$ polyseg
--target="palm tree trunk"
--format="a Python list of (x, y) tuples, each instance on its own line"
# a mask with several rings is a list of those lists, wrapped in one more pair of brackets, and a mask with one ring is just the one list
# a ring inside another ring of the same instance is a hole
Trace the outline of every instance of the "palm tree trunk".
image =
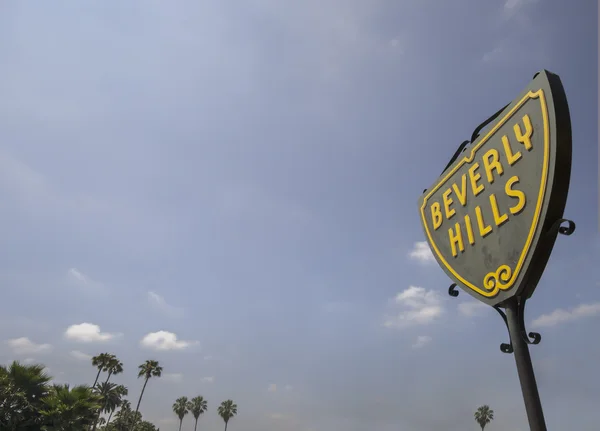
[(197, 431), (197, 428), (198, 418), (195, 419), (195, 424), (194, 431)]
[(225, 421), (225, 431), (227, 431), (227, 429), (228, 421)]
[(106, 425), (108, 425), (115, 410), (111, 410), (111, 411), (107, 420)]
[(93, 388), (95, 387), (99, 378), (99, 376), (101, 372), (102, 368), (100, 367), (99, 366), (98, 371), (96, 378), (92, 387)]
[(100, 418), (101, 413), (101, 409), (99, 409), (97, 414), (96, 419), (92, 428), (92, 431), (95, 431), (97, 427), (98, 422)]
[(180, 419), (179, 431), (181, 431), (182, 423), (182, 419)]
[(111, 370), (108, 374), (108, 376), (105, 382), (105, 383), (109, 383), (108, 382), (112, 374), (112, 372)]
[(143, 395), (146, 386), (149, 379), (149, 377), (146, 377), (145, 382), (142, 389), (138, 402), (136, 408), (133, 422), (132, 427), (132, 431), (133, 431), (133, 427), (135, 424), (135, 422), (139, 408)]

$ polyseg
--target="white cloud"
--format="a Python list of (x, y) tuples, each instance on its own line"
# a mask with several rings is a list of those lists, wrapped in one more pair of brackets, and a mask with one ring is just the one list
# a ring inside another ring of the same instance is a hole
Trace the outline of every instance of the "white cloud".
[(284, 386), (284, 390), (290, 392), (288, 391), (292, 391), (293, 390), (293, 386), (288, 384)]
[(519, 8), (523, 4), (523, 0), (506, 0), (504, 7), (505, 10), (514, 10)]
[(482, 60), (483, 62), (488, 63), (493, 62), (502, 58), (506, 48), (504, 42), (503, 42), (490, 51), (487, 52), (483, 55)]
[(150, 290), (147, 294), (148, 304), (149, 302), (150, 306), (161, 313), (171, 317), (180, 317), (183, 313), (183, 309), (168, 304), (164, 298), (158, 294)]
[(277, 385), (274, 383), (273, 383), (269, 385), (267, 389), (270, 392), (276, 392), (277, 390)]
[(532, 322), (532, 327), (548, 327), (571, 321), (600, 315), (600, 302), (588, 304), (582, 304), (570, 310), (557, 309), (550, 313), (542, 315)]
[(458, 305), (458, 309), (461, 314), (467, 317), (474, 317), (483, 314), (489, 306), (481, 302), (477, 301), (469, 301), (467, 302), (463, 302)]
[(72, 284), (79, 288), (87, 290), (100, 290), (103, 288), (103, 284), (96, 281), (92, 279), (88, 276), (76, 268), (70, 268), (67, 272), (67, 278), (70, 282)]
[(155, 350), (179, 350), (184, 349), (195, 343), (190, 341), (178, 340), (177, 335), (171, 332), (165, 331), (158, 331), (156, 332), (150, 333), (143, 337), (140, 343), (143, 347), (149, 348)]
[(211, 355), (206, 355), (205, 357), (204, 355), (204, 360), (208, 361), (215, 360), (217, 359), (213, 356)]
[(422, 263), (432, 263), (436, 261), (433, 255), (429, 246), (425, 240), (421, 242), (416, 242), (413, 247), (413, 250), (409, 253), (409, 257)]
[(164, 373), (161, 375), (161, 379), (163, 379), (168, 382), (176, 383), (180, 383), (181, 382), (183, 378), (183, 374), (179, 373)]
[(415, 342), (412, 346), (414, 349), (418, 349), (423, 347), (430, 343), (433, 339), (429, 336), (418, 336)]
[(443, 309), (441, 301), (437, 293), (431, 290), (427, 290), (421, 287), (412, 286), (397, 295), (393, 300), (394, 306), (401, 309), (393, 316), (386, 316), (384, 326), (391, 328), (402, 329), (411, 326), (428, 324), (432, 322), (443, 313)]
[(0, 151), (0, 184), (2, 184), (3, 191), (7, 192), (21, 203), (31, 208), (40, 205), (48, 205), (52, 203), (54, 197), (50, 191), (45, 177), (4, 150)]
[(209, 377), (204, 377), (203, 376), (202, 381), (208, 383), (213, 383), (215, 380), (215, 378), (211, 376), (207, 376)]
[(78, 270), (75, 268), (70, 268), (67, 272), (67, 276), (73, 280), (81, 284), (86, 284), (89, 282), (86, 276)]
[(523, 7), (527, 5), (535, 2), (537, 0), (506, 0), (503, 7), (504, 11), (506, 15), (511, 16), (513, 15)]
[(81, 360), (91, 360), (92, 356), (84, 353), (80, 351), (76, 350), (70, 352), (70, 356), (76, 359)]
[(37, 361), (33, 358), (25, 358), (22, 362), (25, 364), (32, 364), (36, 362)]
[(66, 338), (74, 341), (87, 343), (94, 342), (103, 342), (108, 341), (116, 337), (121, 334), (103, 333), (98, 325), (87, 323), (82, 323), (69, 326), (64, 334)]
[(500, 20), (516, 24), (521, 31), (526, 30), (530, 30), (532, 21), (530, 14), (527, 10), (529, 6), (538, 0), (506, 0), (503, 6), (501, 13), (499, 16)]
[(51, 350), (52, 346), (49, 344), (37, 344), (33, 342), (27, 337), (19, 337), (21, 338), (11, 339), (6, 342), (15, 354), (23, 355), (35, 353), (42, 353)]
[(401, 54), (403, 54), (405, 50), (405, 45), (401, 39), (399, 38), (394, 38), (389, 41), (389, 47), (395, 51)]

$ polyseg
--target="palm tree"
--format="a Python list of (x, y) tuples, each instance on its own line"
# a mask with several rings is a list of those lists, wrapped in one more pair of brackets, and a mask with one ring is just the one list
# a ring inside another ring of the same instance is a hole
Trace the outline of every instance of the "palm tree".
[(122, 385), (116, 385), (118, 384), (104, 382), (99, 384), (94, 389), (94, 393), (99, 397), (101, 408), (98, 409), (96, 420), (92, 429), (92, 431), (96, 430), (101, 413), (106, 412), (112, 412), (121, 404), (123, 396), (127, 395), (127, 388)]
[(207, 401), (201, 396), (197, 396), (192, 399), (189, 403), (188, 408), (191, 413), (195, 419), (195, 422), (194, 431), (198, 430), (197, 429), (197, 425), (200, 415), (204, 413), (207, 409)]
[(15, 360), (10, 366), (0, 366), (0, 408), (0, 429), (39, 430), (43, 419), (38, 410), (43, 406), (42, 401), (48, 394), (50, 389), (48, 384), (52, 378), (44, 372), (45, 367), (41, 365), (23, 365)]
[(179, 398), (175, 401), (175, 402), (172, 407), (173, 411), (178, 417), (180, 421), (179, 430), (180, 431), (181, 431), (182, 423), (183, 419), (188, 412), (189, 412), (188, 407), (188, 398), (184, 396)]
[(116, 375), (119, 374), (123, 372), (123, 363), (118, 360), (118, 358), (114, 355), (109, 355), (110, 357), (107, 362), (106, 367), (107, 372), (108, 370), (108, 376), (105, 382), (107, 384), (109, 380), (112, 375)]
[(152, 377), (160, 377), (162, 373), (162, 367), (160, 366), (158, 361), (152, 360), (148, 360), (143, 364), (139, 365), (138, 378), (142, 377), (146, 378), (137, 404), (135, 412), (134, 419), (132, 427), (132, 431), (139, 408), (142, 399), (148, 380)]
[(218, 414), (221, 416), (225, 423), (225, 431), (227, 430), (227, 426), (230, 419), (234, 417), (237, 413), (237, 405), (231, 400), (227, 400), (222, 402), (218, 409)]
[(44, 408), (39, 412), (44, 416), (46, 425), (41, 428), (45, 431), (80, 431), (86, 427), (91, 425), (95, 422), (97, 409), (101, 408), (100, 399), (97, 395), (93, 393), (90, 387), (83, 385), (74, 387), (70, 389), (68, 384), (60, 385), (55, 384), (52, 389), (49, 395), (43, 399)]
[(110, 429), (116, 431), (130, 431), (134, 429), (137, 431), (141, 424), (142, 417), (140, 413), (135, 413), (132, 411), (130, 402), (128, 400), (124, 400), (119, 411), (115, 415), (114, 421), (111, 424)]
[(106, 421), (107, 426), (110, 422), (111, 418), (113, 414), (118, 407), (124, 408), (126, 405), (129, 410), (131, 410), (130, 404), (131, 403), (127, 400), (123, 398), (128, 395), (128, 390), (124, 385), (119, 385), (115, 388), (115, 392), (119, 395), (119, 399), (114, 405), (110, 404), (107, 407), (109, 412), (110, 412), (108, 417)]
[(0, 373), (0, 429), (14, 430), (23, 423), (33, 410), (28, 402), (24, 393), (17, 388), (3, 370)]
[(107, 371), (107, 366), (113, 355), (106, 353), (102, 353), (98, 355), (93, 357), (92, 358), (92, 365), (98, 369), (98, 373), (97, 373), (92, 389), (96, 386), (97, 382), (102, 371)]
[[(130, 412), (132, 413), (130, 401), (126, 399), (122, 399), (121, 402), (119, 412), (114, 416), (117, 417), (121, 416), (126, 412)], [(107, 425), (111, 419), (114, 412), (114, 409), (109, 415), (107, 422)]]
[(144, 420), (144, 421), (139, 422), (135, 429), (135, 431), (160, 431), (160, 429), (157, 429), (155, 425), (149, 422)]
[(484, 430), (485, 426), (491, 422), (494, 418), (494, 413), (488, 405), (483, 405), (477, 409), (474, 415), (476, 421), (480, 426), (482, 431)]
[(21, 365), (18, 361), (14, 361), (8, 368), (4, 366), (0, 366), (0, 374), (4, 375), (18, 388), (24, 393), (29, 401), (35, 401), (35, 399), (40, 399), (47, 394), (49, 389), (48, 384), (52, 378), (45, 373), (45, 367), (42, 365)]

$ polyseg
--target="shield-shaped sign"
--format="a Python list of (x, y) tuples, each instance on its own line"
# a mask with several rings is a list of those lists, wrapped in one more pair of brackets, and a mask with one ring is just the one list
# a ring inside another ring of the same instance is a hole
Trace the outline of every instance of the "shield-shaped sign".
[(531, 297), (548, 260), (557, 235), (557, 229), (551, 229), (563, 214), (569, 186), (571, 163), (571, 128), (567, 101), (559, 76), (543, 70), (536, 74), (527, 87), (470, 146), (466, 148), (429, 189), (424, 192), (419, 201), (420, 216), (428, 243), (439, 264), (456, 284), (479, 300), (490, 305), (498, 305), (515, 296)]

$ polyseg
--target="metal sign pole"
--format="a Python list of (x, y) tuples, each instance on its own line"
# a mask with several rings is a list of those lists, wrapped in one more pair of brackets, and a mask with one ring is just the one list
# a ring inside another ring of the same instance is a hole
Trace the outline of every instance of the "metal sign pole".
[[(521, 387), (530, 428), (531, 431), (547, 431), (542, 407), (528, 346), (530, 342), (523, 326), (523, 316), (519, 313), (523, 310), (516, 301), (512, 301), (505, 307), (507, 324), (510, 336), (511, 343)], [(542, 338), (533, 336), (534, 340)]]

